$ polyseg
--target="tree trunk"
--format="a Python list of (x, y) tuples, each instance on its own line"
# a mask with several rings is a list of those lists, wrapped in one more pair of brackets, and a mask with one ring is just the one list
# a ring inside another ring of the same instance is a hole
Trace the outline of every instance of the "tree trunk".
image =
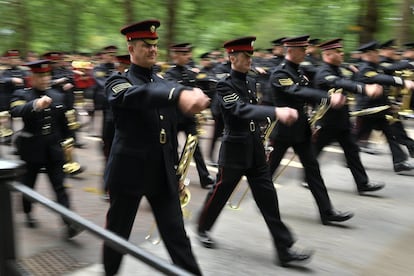
[(180, 0), (168, 0), (167, 5), (167, 14), (168, 12), (167, 23), (166, 41), (167, 55), (166, 60), (169, 61), (170, 57), (169, 51), (169, 47), (173, 42), (175, 38), (175, 34), (176, 16), (176, 11), (179, 1)]
[(360, 44), (366, 43), (373, 40), (377, 31), (378, 17), (379, 17), (378, 12), (378, 5), (377, 0), (365, 0), (360, 2), (362, 11), (358, 20), (362, 29), (360, 33), (359, 40)]
[(20, 15), (16, 19), (16, 24), (15, 22), (17, 36), (16, 37), (16, 48), (20, 50), (24, 54), (30, 50), (30, 46), (32, 34), (32, 29), (30, 17), (28, 11), (25, 0), (15, 0), (14, 2), (16, 14)]
[(131, 0), (124, 0), (123, 4), (123, 8), (125, 13), (126, 24), (124, 25), (128, 25), (134, 23), (134, 14), (133, 1)]
[(397, 26), (397, 29), (395, 33), (399, 34), (398, 35), (398, 41), (402, 44), (409, 42), (410, 42), (412, 37), (413, 37), (413, 33), (411, 29), (411, 24), (413, 16), (413, 10), (412, 6), (414, 5), (414, 1), (412, 0), (403, 0), (402, 4), (401, 5), (401, 12), (402, 16), (401, 25)]

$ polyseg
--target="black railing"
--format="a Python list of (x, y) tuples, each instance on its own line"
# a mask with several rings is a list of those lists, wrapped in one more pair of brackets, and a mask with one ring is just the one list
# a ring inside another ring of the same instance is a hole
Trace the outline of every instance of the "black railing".
[(24, 163), (16, 161), (0, 160), (0, 276), (8, 275), (29, 275), (24, 270), (20, 269), (16, 262), (15, 242), (14, 233), (14, 226), (11, 195), (12, 191), (18, 191), (31, 200), (38, 203), (59, 214), (68, 221), (81, 227), (101, 239), (107, 244), (119, 252), (130, 255), (140, 260), (155, 269), (167, 275), (192, 275), (192, 274), (151, 254), (136, 246), (119, 236), (87, 220), (68, 209), (43, 196), (26, 186), (15, 181), (16, 178), (24, 172)]

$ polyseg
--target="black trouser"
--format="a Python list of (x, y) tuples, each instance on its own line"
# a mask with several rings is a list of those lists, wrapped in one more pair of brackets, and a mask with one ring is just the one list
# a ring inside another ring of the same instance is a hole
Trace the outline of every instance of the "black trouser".
[[(178, 194), (170, 194), (163, 192), (157, 195), (145, 196), (151, 206), (157, 225), (160, 235), (171, 257), (173, 263), (197, 275), (201, 275), (200, 269), (192, 252), (190, 241), (185, 231), (181, 208), (179, 201)], [(107, 229), (124, 238), (129, 239), (139, 204), (143, 195), (127, 195), (115, 193), (110, 193), (110, 207), (107, 213), (106, 228)], [(106, 275), (114, 275), (118, 272), (123, 256), (123, 254), (104, 243), (103, 250), (103, 262)]]
[(323, 127), (318, 130), (318, 134), (316, 140), (313, 145), (314, 145), (315, 154), (316, 158), (317, 158), (325, 146), (329, 145), (334, 141), (338, 142), (342, 148), (346, 159), (347, 164), (354, 178), (357, 187), (362, 187), (368, 183), (368, 177), (365, 169), (362, 164), (359, 153), (359, 148), (355, 141), (354, 137), (351, 133), (349, 129), (324, 128)]
[(310, 139), (306, 140), (306, 141), (295, 143), (284, 141), (272, 141), (274, 149), (270, 155), (269, 162), (270, 172), (272, 176), (278, 167), (288, 148), (293, 147), (294, 151), (298, 156), (303, 166), (305, 174), (305, 179), (318, 206), (321, 217), (328, 211), (332, 209), (332, 207), (329, 196), (320, 172), (319, 164), (313, 152)]
[(402, 145), (404, 145), (409, 149), (414, 150), (414, 140), (408, 136), (407, 132), (406, 132), (403, 124), (401, 121), (397, 121), (395, 122), (390, 124), (390, 126), (392, 130), (397, 142)]
[[(49, 162), (45, 164), (26, 162), (26, 173), (22, 176), (22, 180), (23, 184), (33, 189), (39, 172), (41, 168), (45, 167), (49, 179), (51, 183), (53, 189), (56, 195), (56, 201), (60, 204), (69, 209), (70, 208), (69, 197), (64, 186), (64, 181), (65, 175), (62, 167), (64, 163), (55, 161), (53, 162)], [(23, 198), (23, 207), (24, 213), (29, 214), (32, 210), (32, 202), (24, 197)]]
[(406, 160), (407, 156), (401, 148), (398, 143), (393, 133), (393, 131), (390, 125), (386, 119), (384, 114), (384, 116), (378, 116), (374, 117), (366, 116), (357, 118), (358, 120), (357, 127), (355, 131), (356, 136), (357, 140), (368, 135), (373, 129), (380, 130), (383, 132), (389, 145), (390, 150), (392, 155), (393, 162), (394, 164), (402, 162)]
[(198, 229), (202, 231), (207, 231), (211, 229), (224, 206), (243, 175), (246, 176), (254, 199), (257, 205), (260, 210), (273, 238), (275, 246), (280, 253), (292, 246), (294, 242), (293, 238), (289, 230), (281, 220), (279, 210), (277, 194), (270, 177), (268, 166), (264, 165), (248, 169), (241, 169), (224, 167), (220, 167), (215, 186), (208, 193), (198, 221)]
[(214, 159), (214, 153), (215, 145), (219, 137), (221, 137), (223, 134), (224, 126), (224, 122), (222, 117), (221, 114), (217, 115), (218, 116), (213, 115), (214, 123), (214, 129), (213, 136), (210, 143), (209, 157), (211, 161), (217, 161), (212, 159)]

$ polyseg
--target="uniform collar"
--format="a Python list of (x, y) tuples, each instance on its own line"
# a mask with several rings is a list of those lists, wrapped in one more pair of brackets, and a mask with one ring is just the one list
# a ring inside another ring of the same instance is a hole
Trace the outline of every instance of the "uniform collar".
[(240, 71), (231, 70), (230, 74), (232, 78), (238, 78), (236, 79), (246, 80), (247, 73), (246, 75), (246, 73), (238, 72)]
[(152, 73), (153, 73), (153, 69), (152, 68), (150, 69), (139, 66), (135, 64), (131, 63), (130, 70), (132, 72), (135, 74), (143, 75), (144, 76), (151, 77)]

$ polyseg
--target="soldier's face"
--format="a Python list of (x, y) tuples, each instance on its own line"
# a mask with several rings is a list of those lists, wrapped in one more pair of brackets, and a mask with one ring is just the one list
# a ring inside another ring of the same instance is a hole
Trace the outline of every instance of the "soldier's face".
[(34, 73), (32, 77), (32, 87), (37, 89), (41, 91), (45, 91), (46, 90), (50, 87), (51, 83), (51, 75), (48, 71), (47, 73)]
[(230, 56), (230, 60), (232, 65), (232, 69), (239, 72), (246, 73), (250, 70), (252, 61), (252, 57), (242, 52)]
[(148, 44), (141, 40), (138, 40), (128, 45), (128, 49), (131, 56), (131, 61), (135, 64), (141, 66), (145, 68), (151, 68), (156, 62), (157, 55), (158, 51), (158, 47), (157, 44)]
[(291, 53), (291, 58), (295, 59), (291, 61), (298, 63), (303, 62), (305, 58), (306, 54), (306, 47), (290, 47), (289, 49)]

